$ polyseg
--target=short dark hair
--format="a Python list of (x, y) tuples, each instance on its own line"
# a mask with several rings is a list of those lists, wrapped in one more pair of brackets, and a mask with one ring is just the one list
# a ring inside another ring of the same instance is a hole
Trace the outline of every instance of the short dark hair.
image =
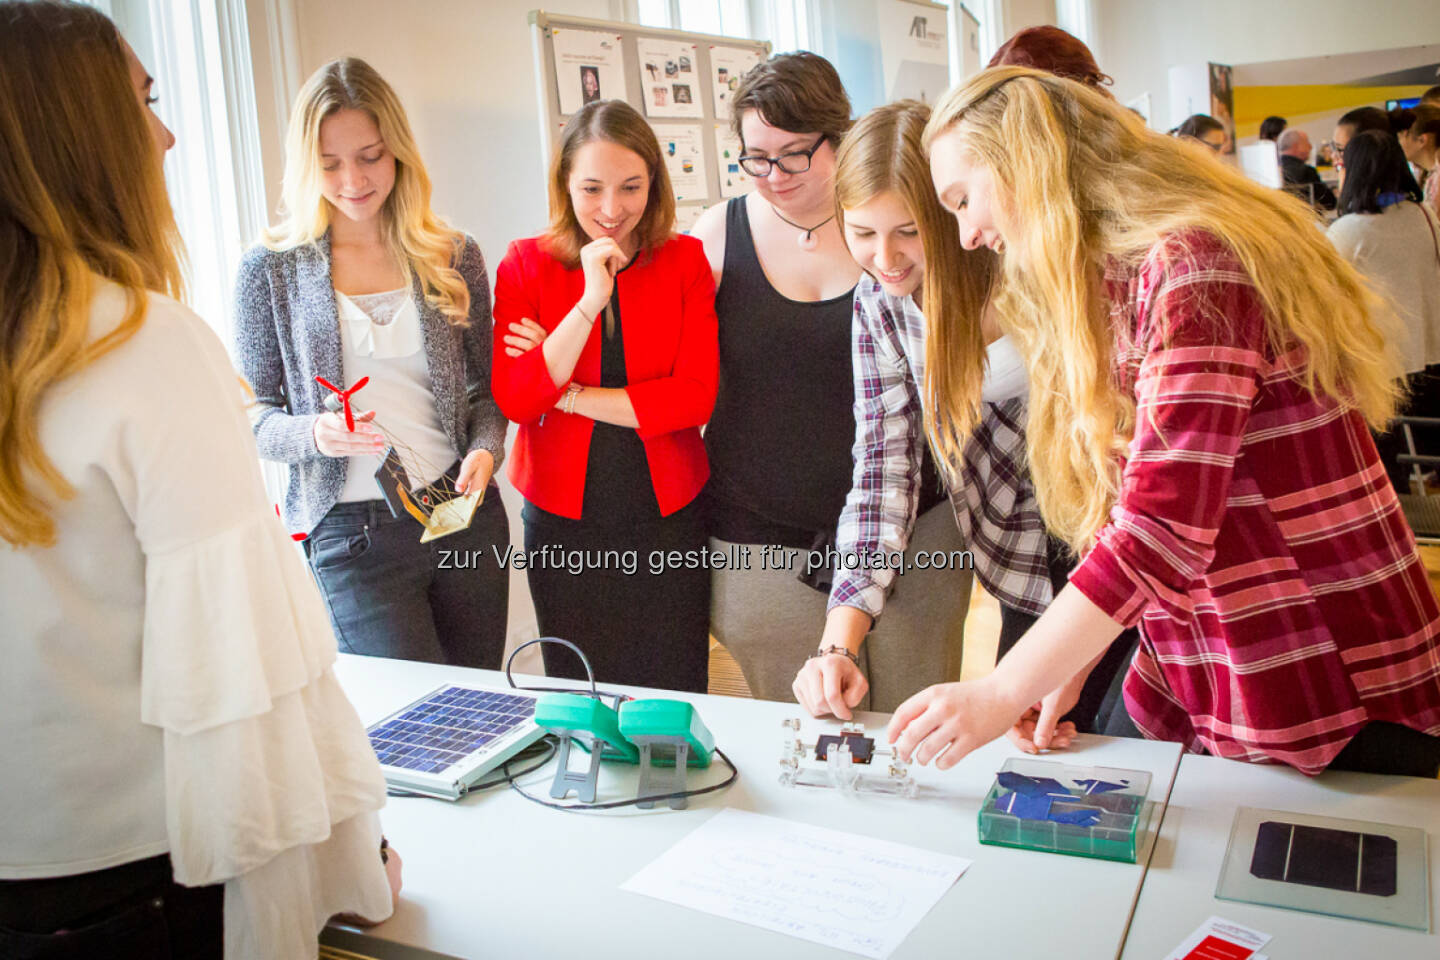
[(1348, 141), (1344, 153), (1345, 180), (1336, 211), (1342, 215), (1354, 213), (1379, 213), (1383, 210), (1378, 201), (1381, 194), (1398, 193), (1418, 202), (1421, 198), (1421, 192), (1409, 168), (1399, 141), (1385, 130), (1367, 130), (1356, 134)]
[(1353, 109), (1342, 115), (1336, 123), (1336, 127), (1347, 126), (1352, 128), (1352, 136), (1367, 131), (1376, 130), (1388, 133), (1390, 129), (1389, 118), (1383, 110), (1372, 106), (1366, 106)]
[(1194, 114), (1189, 117), (1171, 132), (1174, 136), (1200, 139), (1208, 132), (1219, 131), (1223, 132), (1225, 128), (1217, 119), (1205, 114)]
[(1259, 134), (1259, 140), (1277, 140), (1279, 136), (1286, 128), (1288, 124), (1286, 118), (1272, 115), (1265, 118), (1260, 125)]
[(836, 69), (827, 59), (816, 54), (802, 51), (775, 55), (747, 71), (741, 79), (731, 103), (731, 125), (733, 133), (744, 142), (741, 124), (743, 112), (754, 109), (768, 125), (793, 133), (819, 132), (836, 148), (852, 124), (850, 100)]

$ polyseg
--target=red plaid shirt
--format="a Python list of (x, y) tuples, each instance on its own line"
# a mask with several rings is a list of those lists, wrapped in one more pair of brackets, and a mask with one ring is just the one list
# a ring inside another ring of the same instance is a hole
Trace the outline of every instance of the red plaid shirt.
[(1140, 625), (1142, 644), (1124, 684), (1127, 706), (1143, 733), (1230, 758), (1283, 762), (1312, 775), (1324, 769), (1354, 734), (1371, 721), (1388, 721), (1440, 736), (1440, 613), (1409, 530), (1362, 417), (1307, 392), (1295, 381), (1307, 358), (1300, 347), (1278, 355), (1266, 342), (1264, 308), (1243, 266), (1212, 235), (1195, 233), (1162, 240), (1136, 269), (1112, 269), (1106, 279), (1115, 334), (1115, 375), (1137, 402), (1137, 425), (1123, 469), (1122, 491), (1097, 542), (1070, 580), (1117, 622)]

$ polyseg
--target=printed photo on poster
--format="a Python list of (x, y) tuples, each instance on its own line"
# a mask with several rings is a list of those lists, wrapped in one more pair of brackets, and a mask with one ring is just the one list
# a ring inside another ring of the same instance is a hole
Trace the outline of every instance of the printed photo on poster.
[(709, 199), (702, 135), (702, 129), (699, 125), (667, 124), (654, 127), (677, 202)]
[(739, 138), (732, 134), (728, 127), (717, 124), (714, 128), (714, 137), (721, 195), (726, 198), (740, 196), (749, 192), (754, 187), (751, 179), (739, 165), (741, 146)]
[(567, 28), (554, 28), (552, 32), (556, 79), (561, 114), (569, 116), (586, 104), (602, 99), (629, 99), (620, 35)]
[(761, 61), (761, 52), (757, 50), (719, 46), (710, 46), (710, 55), (715, 119), (726, 120), (730, 117), (730, 102), (743, 74)]
[(696, 49), (694, 44), (684, 42), (642, 37), (636, 40), (642, 85), (645, 89), (643, 100), (647, 116), (661, 118), (701, 118), (703, 114), (697, 88), (700, 79), (695, 69)]

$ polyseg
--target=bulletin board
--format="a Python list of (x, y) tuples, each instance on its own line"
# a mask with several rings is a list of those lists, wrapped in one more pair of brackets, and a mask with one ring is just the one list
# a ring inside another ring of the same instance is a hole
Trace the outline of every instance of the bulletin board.
[(529, 13), (543, 153), (547, 166), (565, 121), (584, 104), (597, 99), (624, 99), (641, 112), (656, 132), (676, 196), (677, 230), (687, 231), (706, 207), (749, 191), (753, 185), (737, 164), (741, 146), (730, 133), (729, 101), (742, 72), (769, 57), (769, 42), (638, 26), (634, 24), (553, 15), (539, 10)]

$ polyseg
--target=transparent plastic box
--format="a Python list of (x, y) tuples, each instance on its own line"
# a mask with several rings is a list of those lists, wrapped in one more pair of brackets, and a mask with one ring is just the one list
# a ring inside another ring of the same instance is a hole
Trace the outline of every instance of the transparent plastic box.
[[(1000, 775), (987, 793), (977, 818), (981, 843), (1133, 863), (1143, 845), (1152, 806), (1146, 802), (1151, 779), (1150, 772), (1116, 768), (1076, 766), (1050, 761), (1011, 757), (1001, 768), (1000, 774), (1017, 774), (1040, 781), (1054, 781), (1056, 787), (1029, 786), (1035, 797), (1002, 785)], [(1081, 823), (1057, 822), (1047, 814), (1085, 820)], [(1098, 792), (1097, 783), (1119, 787)]]

